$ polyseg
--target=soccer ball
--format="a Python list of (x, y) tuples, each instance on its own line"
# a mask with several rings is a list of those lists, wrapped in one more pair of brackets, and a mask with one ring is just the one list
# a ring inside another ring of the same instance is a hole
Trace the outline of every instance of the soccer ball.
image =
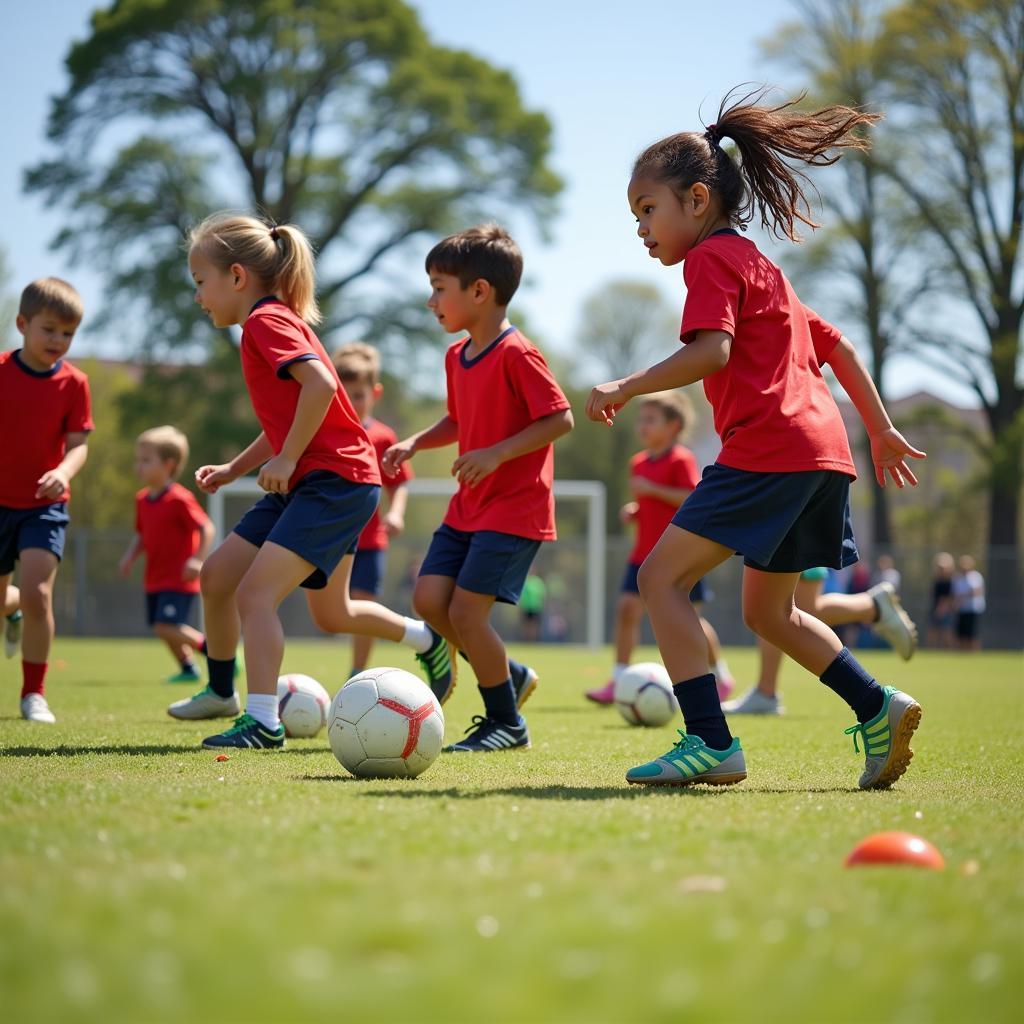
[(668, 673), (660, 663), (638, 663), (628, 667), (614, 684), (614, 703), (622, 716), (630, 725), (661, 726), (670, 721), (677, 712), (677, 704)]
[(318, 681), (309, 676), (301, 674), (288, 674), (279, 677), (277, 687), (279, 715), (288, 737), (299, 738), (311, 738), (316, 736), (326, 723), (328, 709), (330, 705), (330, 695)]
[(355, 776), (381, 778), (418, 776), (430, 766), (439, 754), (443, 740), (444, 718), (440, 705), (428, 686), (409, 672), (396, 668), (377, 668), (364, 671), (348, 681), (334, 697), (328, 717), (328, 736), (332, 750), (341, 764)]

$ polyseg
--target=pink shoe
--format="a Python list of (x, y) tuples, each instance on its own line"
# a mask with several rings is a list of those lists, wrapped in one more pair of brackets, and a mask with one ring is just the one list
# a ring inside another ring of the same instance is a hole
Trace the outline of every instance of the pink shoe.
[(587, 691), (585, 695), (587, 699), (601, 705), (610, 705), (614, 703), (614, 680), (611, 680), (602, 687)]
[(716, 676), (716, 687), (720, 701), (726, 701), (735, 688), (735, 681), (730, 677), (720, 677)]

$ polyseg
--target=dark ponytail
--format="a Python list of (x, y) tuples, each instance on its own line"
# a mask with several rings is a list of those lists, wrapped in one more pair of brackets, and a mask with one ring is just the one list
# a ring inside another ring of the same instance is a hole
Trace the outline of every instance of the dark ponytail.
[[(793, 109), (805, 96), (774, 106), (761, 105), (768, 90), (763, 88), (734, 99), (735, 90), (723, 99), (716, 122), (703, 133), (687, 132), (676, 134), (651, 145), (636, 160), (633, 173), (661, 179), (680, 194), (698, 181), (704, 182), (720, 201), (724, 214), (740, 227), (752, 221), (756, 209), (763, 227), (769, 227), (776, 237), (797, 241), (796, 221), (816, 228), (804, 190), (811, 183), (805, 174), (791, 167), (787, 161), (798, 161), (811, 166), (827, 166), (839, 161), (843, 149), (867, 150), (870, 142), (857, 130), (879, 121), (882, 115), (835, 105), (808, 113)], [(740, 158), (740, 165), (720, 145), (721, 138), (731, 138)]]

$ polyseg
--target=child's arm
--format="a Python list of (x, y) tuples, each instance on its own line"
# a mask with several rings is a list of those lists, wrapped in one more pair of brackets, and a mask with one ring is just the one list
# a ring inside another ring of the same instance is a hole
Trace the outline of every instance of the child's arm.
[(692, 342), (682, 346), (665, 360), (620, 380), (599, 385), (593, 388), (586, 405), (586, 414), (591, 420), (612, 424), (616, 412), (631, 399), (642, 395), (664, 390), (669, 390), (690, 384), (722, 369), (728, 361), (733, 337), (726, 332), (717, 330), (698, 330)]
[(204, 561), (209, 552), (215, 538), (215, 528), (213, 523), (208, 517), (201, 527), (201, 538), (199, 547), (194, 555), (189, 558), (183, 566), (182, 579), (187, 582), (198, 578)]
[(38, 486), (35, 495), (35, 499), (48, 499), (56, 501), (66, 491), (71, 480), (79, 472), (86, 461), (88, 453), (87, 444), (88, 432), (71, 432), (66, 435), (64, 457), (58, 466), (44, 473), (37, 481)]
[(142, 539), (140, 534), (135, 533), (119, 564), (119, 571), (122, 577), (126, 578), (130, 575), (131, 569), (141, 550)]
[(195, 472), (195, 480), (200, 489), (206, 493), (213, 494), (222, 486), (246, 474), (272, 457), (274, 453), (266, 434), (261, 432), (254, 441), (228, 464), (202, 466)]
[(639, 508), (638, 503), (634, 501), (624, 504), (621, 508), (619, 514), (620, 521), (626, 526), (636, 518)]
[(659, 485), (644, 477), (634, 475), (630, 480), (630, 487), (635, 496), (650, 496), (669, 504), (679, 506), (693, 493), (692, 489)]
[(389, 447), (382, 457), (382, 467), (387, 475), (394, 476), (401, 464), (411, 459), (416, 451), (444, 447), (458, 441), (458, 424), (450, 416), (446, 415), (431, 426)]
[(463, 454), (453, 464), (452, 473), (460, 483), (472, 487), (496, 470), (503, 463), (546, 446), (570, 431), (574, 425), (571, 410), (563, 409), (535, 420), (518, 433), (487, 448), (470, 451)]
[(404, 531), (404, 519), (408, 498), (408, 486), (403, 483), (388, 490), (389, 498), (388, 510), (382, 518), (384, 528), (389, 537), (396, 537)]
[(292, 363), (287, 370), (299, 384), (301, 389), (292, 424), (284, 441), (281, 452), (273, 456), (262, 468), (257, 479), (258, 486), (269, 492), (287, 493), (289, 481), (295, 470), (298, 461), (322, 423), (338, 387), (337, 381), (320, 359), (303, 360)]
[(869, 374), (851, 342), (843, 336), (825, 360), (832, 369), (838, 381), (852, 401), (868, 432), (877, 482), (885, 487), (886, 470), (900, 489), (907, 483), (917, 486), (918, 480), (905, 462), (905, 456), (921, 459), (926, 458), (926, 453), (913, 448), (893, 426)]

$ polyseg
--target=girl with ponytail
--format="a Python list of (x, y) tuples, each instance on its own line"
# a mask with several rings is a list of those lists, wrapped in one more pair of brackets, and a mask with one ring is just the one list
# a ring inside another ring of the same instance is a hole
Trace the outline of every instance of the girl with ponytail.
[(190, 233), (188, 263), (196, 288), (195, 298), (216, 327), (242, 325), (241, 360), (246, 386), (263, 431), (251, 444), (228, 464), (202, 466), (195, 475), (199, 488), (209, 493), (260, 466), (257, 482), (268, 493), (254, 505), (204, 564), (201, 573), (210, 685), (192, 698), (170, 705), (169, 714), (185, 720), (236, 716), (241, 709), (234, 687), (235, 657), (240, 625), (244, 641), (248, 693), (245, 711), (226, 732), (204, 739), (204, 747), (274, 748), (284, 746), (284, 732), (278, 716), (277, 683), (283, 656), (284, 634), (276, 609), (295, 588), (304, 586), (314, 619), (327, 630), (360, 633), (405, 642), (419, 652), (442, 652), (429, 658), (429, 682), (451, 687), (447, 644), (423, 623), (404, 618), (375, 602), (350, 600), (349, 580), (357, 539), (377, 506), (381, 481), (375, 451), (340, 382), (331, 360), (310, 325), (318, 323), (313, 252), (303, 232), (293, 225), (271, 225), (250, 216), (222, 212), (205, 219)]
[[(866, 762), (859, 784), (863, 789), (888, 787), (904, 773), (912, 756), (910, 739), (922, 716), (917, 701), (892, 687), (879, 685), (824, 623), (794, 606), (794, 593), (801, 571), (818, 566), (842, 568), (858, 559), (851, 527), (848, 493), (856, 474), (842, 418), (821, 372), (827, 363), (857, 408), (869, 434), (876, 479), (884, 487), (887, 473), (897, 487), (918, 483), (905, 458), (925, 458), (895, 429), (859, 356), (843, 334), (801, 303), (782, 271), (739, 232), (754, 218), (780, 238), (798, 241), (798, 223), (816, 228), (805, 193), (810, 181), (793, 163), (816, 167), (834, 164), (846, 149), (867, 149), (864, 130), (880, 116), (838, 105), (807, 113), (793, 101), (770, 107), (763, 91), (723, 100), (716, 122), (702, 132), (683, 132), (653, 143), (636, 158), (627, 197), (648, 255), (668, 267), (682, 263), (686, 294), (678, 350), (658, 364), (593, 389), (586, 410), (590, 419), (612, 425), (617, 410), (634, 397), (703, 381), (723, 448), (641, 567), (638, 582), (687, 727), (669, 753), (627, 772), (627, 782), (646, 785), (733, 784), (746, 778), (745, 754), (724, 719), (698, 618), (686, 595), (699, 579), (736, 552), (744, 556), (743, 611), (747, 626), (811, 671), (850, 705), (858, 723), (846, 732), (863, 739)], [(733, 142), (735, 157), (721, 146), (724, 138)]]

